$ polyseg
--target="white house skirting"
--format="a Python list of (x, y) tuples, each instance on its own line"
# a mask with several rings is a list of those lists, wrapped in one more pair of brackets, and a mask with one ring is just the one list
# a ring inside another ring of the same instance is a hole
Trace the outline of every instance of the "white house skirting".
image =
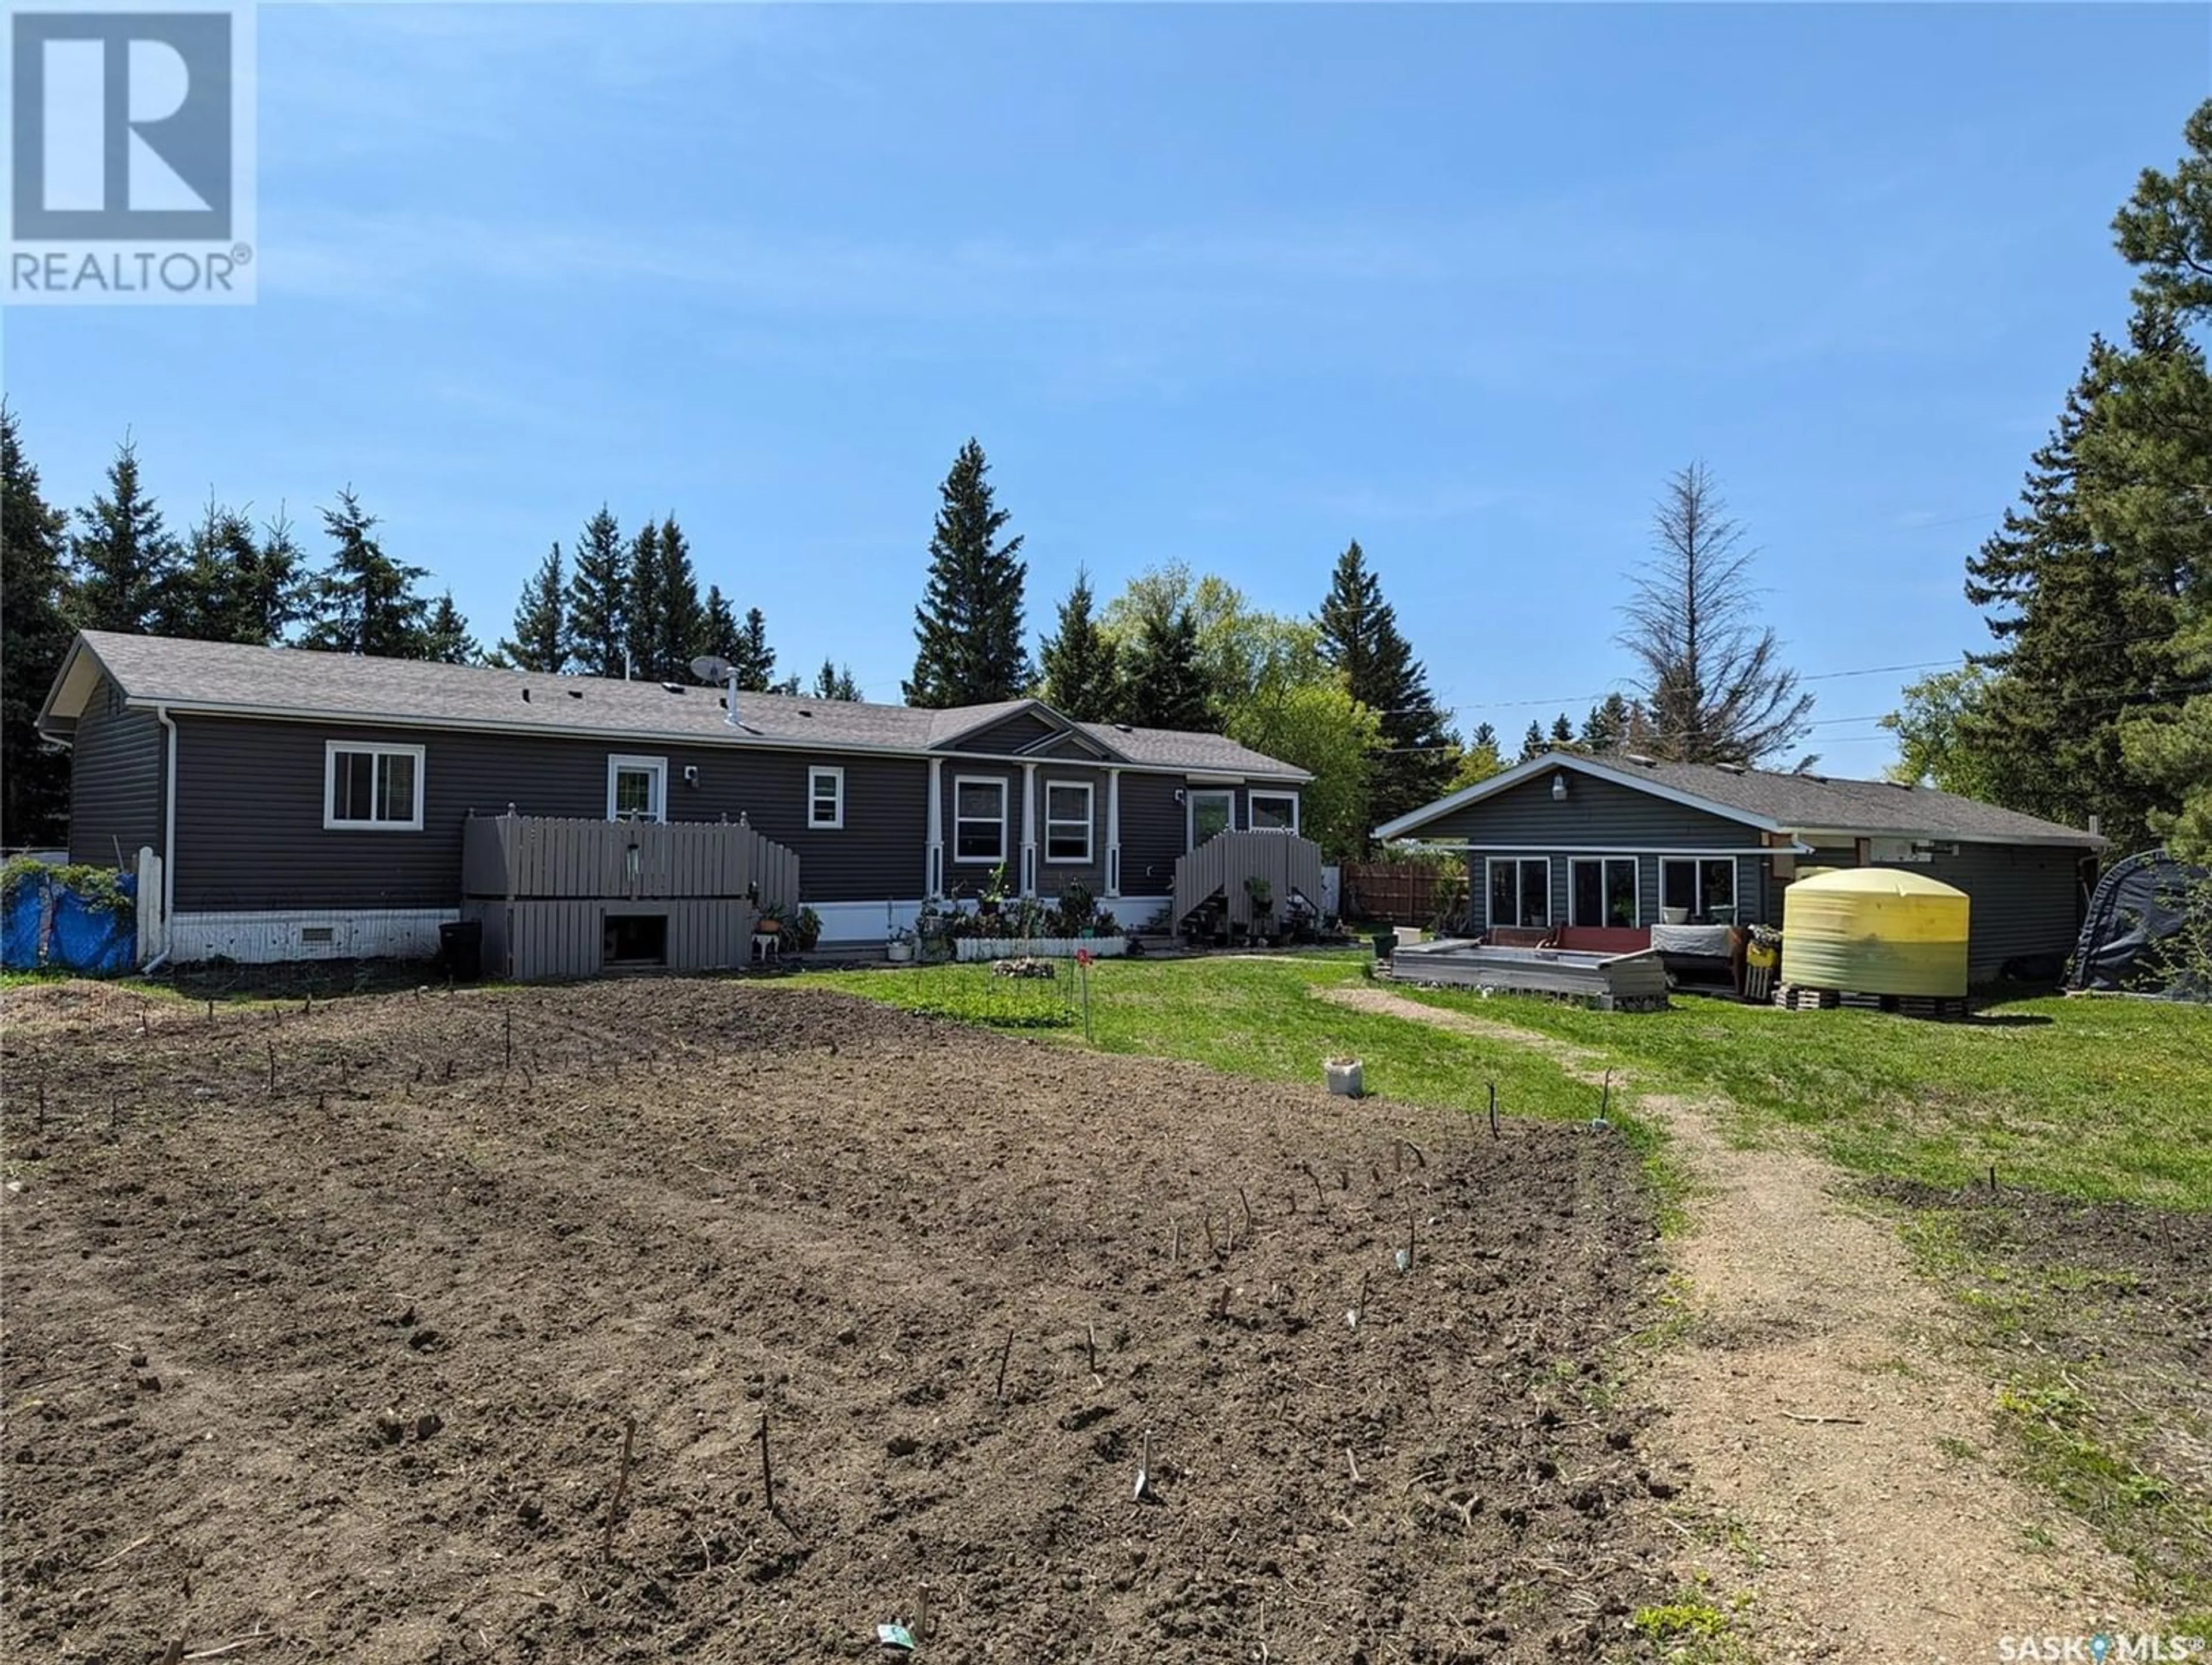
[(170, 921), (169, 947), (173, 961), (187, 964), (221, 957), (242, 963), (268, 963), (304, 960), (366, 958), (429, 959), (440, 952), (439, 925), (459, 918), (458, 909), (392, 909), (370, 908), (176, 913)]

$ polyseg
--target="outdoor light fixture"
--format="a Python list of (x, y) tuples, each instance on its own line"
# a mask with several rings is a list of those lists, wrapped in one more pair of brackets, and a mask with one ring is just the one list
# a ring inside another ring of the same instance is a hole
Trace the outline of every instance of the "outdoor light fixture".
[(1555, 801), (1563, 801), (1568, 797), (1568, 785), (1566, 777), (1564, 771), (1555, 772), (1552, 786), (1552, 796)]

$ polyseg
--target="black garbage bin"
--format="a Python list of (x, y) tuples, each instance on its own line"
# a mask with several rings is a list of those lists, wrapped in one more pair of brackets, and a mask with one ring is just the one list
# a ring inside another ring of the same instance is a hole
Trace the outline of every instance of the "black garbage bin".
[(483, 922), (479, 920), (442, 922), (440, 927), (441, 960), (454, 981), (471, 982), (481, 980), (483, 953)]

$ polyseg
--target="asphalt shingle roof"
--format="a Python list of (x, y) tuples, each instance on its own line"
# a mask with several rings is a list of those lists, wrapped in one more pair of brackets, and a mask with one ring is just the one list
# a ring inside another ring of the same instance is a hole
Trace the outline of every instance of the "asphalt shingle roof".
[[(726, 741), (732, 739), (721, 690), (373, 658), (295, 648), (274, 648), (88, 630), (82, 641), (131, 700), (410, 726), (519, 728), (551, 732)], [(937, 710), (763, 694), (739, 695), (738, 713), (744, 729), (767, 740), (925, 753), (951, 738), (1019, 712), (1028, 702)], [(1128, 762), (1162, 767), (1302, 778), (1304, 772), (1215, 735), (1078, 725)]]

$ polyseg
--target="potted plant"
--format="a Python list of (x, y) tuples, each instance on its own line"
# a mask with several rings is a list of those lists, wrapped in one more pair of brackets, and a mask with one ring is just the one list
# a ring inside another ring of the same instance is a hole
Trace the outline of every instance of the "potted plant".
[(1324, 1074), (1328, 1091), (1333, 1095), (1356, 1097), (1364, 1097), (1364, 1070), (1362, 1062), (1358, 1057), (1348, 1055), (1334, 1055), (1324, 1060)]
[(886, 959), (894, 963), (905, 963), (914, 960), (917, 934), (912, 930), (902, 927), (893, 928), (887, 936), (885, 950)]
[(818, 944), (823, 922), (817, 912), (810, 906), (801, 906), (793, 920), (792, 937), (794, 948), (802, 952), (811, 951)]

